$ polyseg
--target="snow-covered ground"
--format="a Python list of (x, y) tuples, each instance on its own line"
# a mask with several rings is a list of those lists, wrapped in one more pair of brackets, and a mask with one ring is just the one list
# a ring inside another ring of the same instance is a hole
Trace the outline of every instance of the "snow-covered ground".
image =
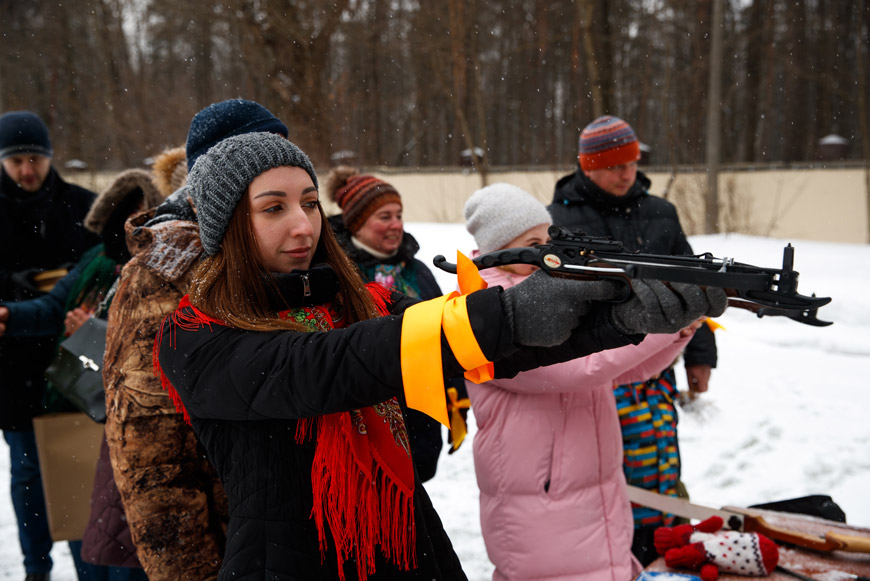
[[(796, 247), (795, 268), (801, 273), (800, 292), (833, 297), (833, 302), (819, 311), (819, 318), (835, 321), (831, 327), (816, 328), (779, 318), (758, 319), (746, 310), (730, 309), (718, 320), (726, 328), (717, 332), (720, 365), (713, 373), (710, 392), (681, 412), (679, 430), (683, 463), (683, 477), (694, 500), (712, 506), (736, 505), (741, 506), (811, 494), (829, 494), (843, 508), (850, 523), (870, 527), (870, 420), (870, 291), (870, 246), (779, 240), (736, 235), (692, 237), (693, 249), (755, 265), (780, 267), (783, 248), (788, 241)], [(472, 412), (469, 438), (457, 453), (441, 457), (437, 476), (426, 485), (471, 580), (488, 580), (492, 572), (480, 534), (477, 491), (472, 456), (475, 427)], [(2, 450), (0, 462), (0, 579), (23, 579), (15, 522), (8, 496), (8, 453)], [(474, 244), (462, 225), (410, 223), (405, 226), (421, 242), (420, 258), (428, 265), (435, 254), (444, 254), (454, 263), (456, 248), (468, 253)], [(56, 562), (53, 581), (74, 581), (75, 575), (65, 542), (56, 544), (53, 553)], [(443, 291), (455, 288), (455, 276), (435, 271)], [(685, 390), (685, 377), (677, 377)]]

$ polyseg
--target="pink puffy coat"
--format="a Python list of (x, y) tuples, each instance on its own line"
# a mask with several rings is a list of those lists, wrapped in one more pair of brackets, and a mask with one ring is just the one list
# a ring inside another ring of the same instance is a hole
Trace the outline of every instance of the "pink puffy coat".
[[(640, 566), (631, 553), (633, 522), (623, 473), (621, 433), (612, 386), (646, 379), (672, 363), (689, 339), (673, 335), (648, 335), (642, 343), (598, 353), (583, 358), (522, 373), (509, 380), (494, 380), (480, 385), (467, 382), (478, 430), (473, 439), (474, 464), (480, 491), (480, 514), (483, 536), (490, 560), (495, 564), (494, 580), (553, 580), (628, 581), (640, 573)], [(524, 278), (494, 268), (480, 271), (490, 286), (511, 287)]]

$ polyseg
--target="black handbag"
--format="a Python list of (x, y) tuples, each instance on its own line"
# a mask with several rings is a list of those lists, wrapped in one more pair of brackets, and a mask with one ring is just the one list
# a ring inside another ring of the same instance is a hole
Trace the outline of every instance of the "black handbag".
[(104, 422), (106, 418), (105, 398), (102, 374), (103, 356), (105, 351), (107, 320), (91, 316), (76, 332), (60, 344), (57, 356), (45, 371), (44, 375), (52, 384), (54, 388), (66, 398), (77, 408), (96, 422)]

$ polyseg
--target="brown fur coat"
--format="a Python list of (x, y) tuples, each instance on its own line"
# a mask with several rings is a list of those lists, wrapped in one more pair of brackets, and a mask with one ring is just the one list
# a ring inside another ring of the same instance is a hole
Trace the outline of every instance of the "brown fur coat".
[(104, 364), (107, 411), (106, 435), (116, 479), (139, 558), (150, 580), (213, 579), (217, 577), (224, 548), (227, 517), (226, 496), (215, 473), (195, 439), (192, 429), (185, 422), (152, 372), (152, 348), (157, 328), (164, 316), (174, 310), (189, 286), (191, 271), (202, 251), (196, 223), (176, 219), (140, 229), (154, 212), (134, 216), (127, 224), (128, 244), (133, 257), (123, 269), (119, 286), (109, 312), (109, 323)]

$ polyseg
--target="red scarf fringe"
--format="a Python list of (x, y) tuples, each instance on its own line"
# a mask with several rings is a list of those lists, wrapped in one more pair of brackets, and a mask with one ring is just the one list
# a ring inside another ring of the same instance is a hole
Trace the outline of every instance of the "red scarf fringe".
[(413, 502), (413, 468), (410, 482), (404, 482), (393, 474), (374, 450), (366, 461), (357, 452), (351, 439), (355, 434), (349, 413), (345, 412), (301, 420), (297, 423), (296, 442), (301, 443), (311, 435), (311, 427), (316, 424), (317, 441), (312, 470), (313, 502), (312, 515), (316, 523), (321, 552), (324, 556), (327, 546), (325, 524), (327, 524), (336, 548), (339, 578), (344, 580), (343, 563), (352, 557), (356, 562), (358, 579), (364, 581), (375, 572), (375, 549), (378, 545), (385, 556), (403, 570), (416, 568), (416, 533)]
[(389, 309), (389, 301), (392, 291), (379, 283), (373, 282), (365, 284), (374, 303), (376, 308), (381, 316), (385, 316), (390, 314)]
[[(177, 411), (182, 414), (186, 424), (191, 425), (190, 416), (176, 390), (163, 371), (159, 361), (159, 349), (167, 323), (172, 322), (181, 329), (194, 331), (205, 325), (217, 324), (224, 325), (221, 321), (209, 316), (192, 306), (189, 300), (189, 295), (184, 295), (181, 300), (176, 310), (165, 317), (158, 330), (156, 335), (152, 353), (152, 361), (154, 372), (161, 383), (162, 388), (167, 392)], [(170, 337), (170, 345), (173, 349), (177, 346), (174, 331)], [(191, 313), (183, 311), (184, 307), (191, 307)]]
[[(385, 557), (403, 570), (416, 568), (416, 532), (413, 501), (414, 475), (409, 453), (392, 438), (384, 421), (372, 407), (360, 410), (365, 430), (355, 430), (350, 411), (297, 420), (296, 443), (301, 443), (317, 434), (311, 477), (313, 496), (312, 517), (316, 524), (322, 559), (327, 549), (326, 528), (327, 524), (336, 548), (339, 579), (345, 580), (343, 565), (349, 558), (355, 559), (358, 579), (364, 581), (375, 572), (376, 545)], [(158, 330), (153, 351), (154, 370), (177, 409), (190, 425), (190, 416), (177, 392), (161, 368), (158, 357), (160, 345), (168, 320), (184, 330), (195, 330), (204, 325), (224, 324), (193, 307), (185, 295), (176, 311), (166, 317)], [(380, 315), (389, 315), (390, 290), (377, 283), (370, 283), (366, 286)], [(174, 335), (170, 339), (170, 346), (177, 347)]]

